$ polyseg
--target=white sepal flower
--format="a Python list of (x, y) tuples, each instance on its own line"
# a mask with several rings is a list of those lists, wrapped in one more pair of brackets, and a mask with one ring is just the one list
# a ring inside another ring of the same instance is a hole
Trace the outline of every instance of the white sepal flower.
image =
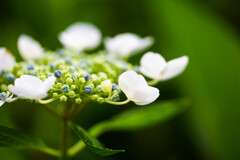
[(127, 71), (120, 75), (119, 80), (119, 86), (120, 88), (131, 101), (135, 102), (135, 104), (140, 105), (145, 105), (151, 103), (156, 100), (159, 96), (159, 91), (157, 88), (149, 86), (148, 85), (146, 81), (142, 75), (138, 75), (136, 72), (132, 71)]
[(52, 76), (48, 78), (43, 82), (38, 78), (34, 76), (28, 75), (22, 75), (21, 77), (16, 79), (14, 83), (14, 87), (13, 85), (9, 85), (8, 87), (9, 91), (21, 98), (37, 99), (41, 99), (47, 97), (48, 94), (47, 93), (51, 88), (55, 82), (56, 80), (57, 79), (53, 76)]
[(36, 60), (40, 58), (44, 55), (44, 50), (39, 42), (38, 42), (31, 37), (27, 35), (23, 34), (19, 37), (18, 42), (18, 49), (23, 59), (28, 60)]
[(5, 92), (6, 95), (4, 99), (0, 100), (0, 107), (6, 102), (10, 102), (12, 100), (13, 94), (10, 96), (9, 97), (10, 93), (8, 91), (7, 94)]
[(153, 79), (162, 81), (167, 80), (173, 78), (182, 73), (185, 69), (188, 63), (188, 57), (186, 56), (180, 57), (167, 62), (165, 60), (160, 54), (151, 52), (147, 52), (141, 59), (140, 71), (146, 76)]
[(101, 41), (101, 33), (99, 29), (92, 24), (88, 23), (78, 22), (73, 24), (60, 34), (59, 37), (60, 42), (67, 48), (71, 49), (77, 52), (79, 52), (96, 48), (100, 43)]
[(5, 71), (12, 68), (15, 64), (15, 59), (9, 51), (5, 48), (0, 48), (0, 72), (3, 71)]
[(106, 38), (104, 43), (105, 43), (106, 50), (111, 54), (117, 57), (127, 58), (128, 57), (132, 55), (145, 49), (153, 44), (153, 38), (151, 37), (142, 38), (137, 35), (130, 33), (125, 33), (123, 34), (119, 34), (112, 38)]

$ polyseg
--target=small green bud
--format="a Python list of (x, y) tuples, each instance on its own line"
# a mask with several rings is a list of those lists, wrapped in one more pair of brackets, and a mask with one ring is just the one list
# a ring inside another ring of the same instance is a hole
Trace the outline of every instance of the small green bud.
[(94, 84), (91, 83), (89, 86), (92, 86), (90, 87), (94, 88)]
[(103, 76), (99, 78), (101, 79), (99, 80), (103, 81), (107, 80), (107, 77)]
[(81, 98), (77, 98), (75, 101), (75, 103), (79, 104), (83, 103), (82, 102)]
[(56, 87), (60, 89), (61, 87), (62, 89), (62, 84), (61, 83), (57, 83)]
[(71, 73), (70, 75), (69, 73), (65, 75), (65, 78), (71, 78)]
[(67, 101), (67, 97), (64, 95), (60, 97), (60, 102), (66, 102)]
[(66, 83), (67, 85), (71, 85), (73, 82), (72, 78), (67, 78)]
[(58, 93), (54, 92), (53, 94), (53, 98), (58, 98), (59, 94), (58, 96)]
[(83, 84), (86, 82), (85, 78), (80, 78), (79, 81), (82, 85)]
[(75, 85), (71, 85), (71, 89), (73, 90), (77, 88), (76, 87)]
[(74, 91), (70, 91), (69, 94), (69, 95), (72, 99), (75, 95), (75, 92)]
[(67, 85), (63, 85), (61, 89), (63, 93), (68, 93), (69, 91), (69, 86)]
[(1, 90), (3, 91), (7, 91), (8, 90), (8, 86), (4, 84), (1, 85)]
[(104, 103), (104, 98), (100, 97), (97, 99), (97, 102), (101, 104)]
[(120, 100), (120, 99), (119, 95), (115, 94), (113, 94), (111, 98), (112, 101), (116, 102)]
[(112, 89), (112, 84), (110, 80), (106, 80), (102, 82), (101, 85), (102, 90), (107, 93), (111, 93)]
[(90, 98), (93, 100), (97, 100), (99, 96), (98, 95), (94, 95)]

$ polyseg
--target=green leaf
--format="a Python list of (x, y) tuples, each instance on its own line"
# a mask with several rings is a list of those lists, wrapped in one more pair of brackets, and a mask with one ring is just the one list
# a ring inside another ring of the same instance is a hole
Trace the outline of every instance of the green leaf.
[(97, 154), (101, 155), (102, 156), (107, 156), (122, 152), (126, 152), (123, 150), (114, 150), (106, 148), (95, 138), (88, 133), (84, 129), (79, 126), (75, 124), (74, 125), (73, 123), (72, 128), (78, 137), (85, 143), (87, 147)]
[(115, 130), (122, 131), (129, 131), (146, 128), (163, 122), (168, 120), (173, 117), (185, 110), (189, 105), (189, 101), (186, 99), (181, 99), (183, 100), (169, 101), (163, 103), (144, 106), (137, 106), (136, 108), (125, 111), (109, 120), (102, 122), (101, 122), (94, 126), (90, 129), (90, 133), (97, 136), (97, 135), (102, 133), (103, 132)]
[(13, 129), (8, 128), (3, 126), (0, 126), (0, 147), (7, 147), (21, 149), (35, 149), (40, 150), (45, 147), (44, 143), (38, 138), (28, 134), (24, 133), (24, 132)]
[(12, 148), (19, 149), (32, 149), (47, 153), (55, 156), (59, 156), (60, 153), (57, 151), (53, 149), (49, 148), (44, 144), (42, 140), (34, 136), (23, 132), (18, 130), (7, 128), (9, 127), (0, 126), (0, 147)]

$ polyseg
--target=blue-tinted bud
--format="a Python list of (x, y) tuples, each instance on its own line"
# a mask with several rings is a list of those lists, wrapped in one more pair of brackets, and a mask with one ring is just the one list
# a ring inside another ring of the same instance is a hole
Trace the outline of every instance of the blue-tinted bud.
[(15, 76), (13, 74), (9, 73), (9, 75), (8, 73), (6, 77), (7, 81), (12, 82), (15, 78)]
[(71, 78), (75, 81), (77, 78), (77, 76), (73, 74), (72, 73)]
[(112, 83), (112, 90), (115, 91), (113, 90), (118, 90), (119, 89), (117, 85), (114, 83)]
[(68, 93), (69, 91), (69, 86), (67, 85), (63, 85), (61, 89), (63, 93)]
[(93, 89), (91, 86), (87, 86), (84, 88), (84, 92), (88, 94), (91, 94)]
[(30, 63), (27, 67), (28, 70), (34, 70), (34, 66), (31, 64)]
[(117, 102), (121, 99), (120, 98), (119, 95), (115, 94), (113, 94), (111, 98), (112, 101)]
[(86, 80), (90, 80), (91, 79), (91, 75), (88, 73), (84, 73), (83, 76), (85, 79)]
[(56, 70), (54, 73), (54, 76), (58, 78), (62, 76), (62, 72), (60, 70)]
[(81, 68), (86, 69), (88, 67), (88, 63), (84, 60), (80, 60), (80, 62), (79, 63)]
[(30, 75), (37, 76), (38, 74), (39, 73), (35, 70), (29, 70), (28, 73)]
[(49, 66), (51, 70), (52, 70), (56, 68), (56, 64), (52, 63), (50, 63)]
[(64, 54), (64, 50), (62, 49), (57, 49), (57, 54), (58, 52), (59, 56), (63, 56)]
[(65, 60), (65, 62), (69, 64), (70, 63), (72, 62), (72, 57), (67, 57)]
[(0, 100), (4, 100), (6, 98), (7, 94), (5, 92), (1, 92), (0, 95)]

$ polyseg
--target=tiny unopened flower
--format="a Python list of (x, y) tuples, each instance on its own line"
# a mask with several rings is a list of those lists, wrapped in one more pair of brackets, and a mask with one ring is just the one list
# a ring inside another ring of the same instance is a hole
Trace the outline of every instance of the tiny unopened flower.
[(90, 80), (91, 79), (91, 75), (88, 73), (84, 73), (83, 76), (85, 79), (86, 80)]
[(63, 85), (61, 89), (63, 93), (68, 93), (69, 91), (69, 86), (67, 85)]
[(11, 97), (9, 92), (5, 93), (7, 92), (4, 92), (0, 93), (0, 107), (6, 102), (10, 102), (12, 99), (13, 95), (12, 93)]
[(14, 83), (14, 85), (9, 85), (8, 87), (9, 91), (21, 98), (37, 99), (41, 99), (47, 97), (48, 95), (47, 91), (48, 92), (54, 84), (56, 80), (57, 79), (53, 76), (49, 77), (43, 82), (38, 78), (34, 76), (28, 75), (22, 75), (21, 77), (16, 79)]
[(20, 36), (18, 40), (18, 49), (20, 53), (23, 58), (23, 59), (28, 60), (35, 60), (40, 58), (43, 57), (44, 53), (44, 50), (40, 44), (40, 43), (35, 40), (31, 37), (27, 35), (24, 35), (24, 34)]
[(140, 71), (146, 76), (153, 79), (160, 80), (164, 81), (175, 77), (183, 72), (186, 67), (188, 63), (188, 57), (186, 56), (180, 57), (167, 62), (165, 60), (160, 54), (151, 52), (147, 52), (141, 59)]
[(113, 55), (117, 57), (120, 57), (125, 58), (130, 56), (131, 55), (141, 51), (145, 49), (153, 44), (153, 38), (151, 37), (142, 38), (137, 35), (129, 33), (123, 33), (125, 34), (120, 34), (116, 36), (113, 38), (106, 38), (105, 41), (105, 46), (108, 52)]
[(110, 80), (106, 80), (101, 83), (101, 87), (104, 92), (109, 93), (112, 91), (112, 84)]
[(120, 75), (119, 80), (119, 85), (120, 89), (124, 92), (128, 99), (134, 102), (138, 105), (145, 105), (151, 103), (157, 99), (159, 95), (159, 91), (157, 88), (149, 86), (148, 85), (146, 81), (142, 75), (138, 75), (136, 72), (132, 71), (127, 71)]
[(6, 78), (8, 82), (12, 82), (15, 78), (15, 77), (12, 73), (8, 73), (6, 77)]
[(59, 38), (60, 42), (66, 47), (75, 51), (79, 52), (87, 50), (96, 48), (100, 43), (101, 41), (101, 33), (98, 28), (93, 25), (89, 23), (78, 22), (73, 24), (64, 31), (65, 32), (60, 33)]
[(58, 70), (57, 69), (54, 73), (54, 76), (58, 78), (60, 78), (62, 75), (63, 74), (62, 71)]
[(88, 94), (91, 94), (93, 90), (94, 89), (90, 86), (86, 86), (84, 89), (84, 92)]
[(9, 51), (5, 48), (0, 48), (0, 72), (5, 71), (12, 68), (15, 64), (15, 59)]

